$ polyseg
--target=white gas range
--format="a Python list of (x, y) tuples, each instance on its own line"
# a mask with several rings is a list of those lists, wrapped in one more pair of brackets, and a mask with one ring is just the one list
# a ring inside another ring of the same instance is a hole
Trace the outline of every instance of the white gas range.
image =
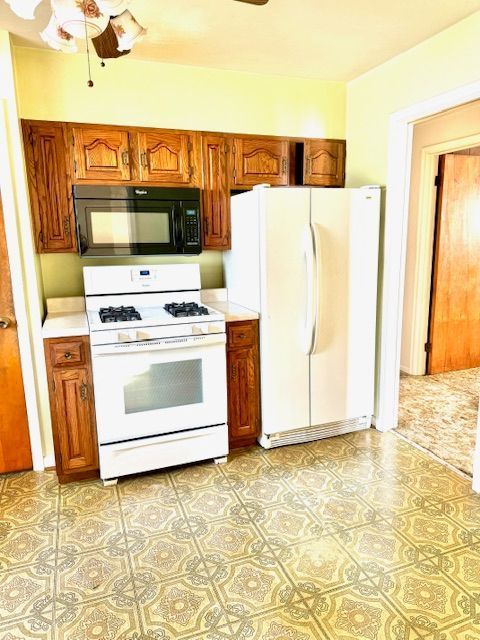
[(200, 297), (200, 273), (198, 264), (178, 265), (84, 267), (85, 298), (90, 332), (101, 478), (105, 481), (114, 481), (121, 476), (212, 458), (222, 462), (228, 451), (225, 333), (225, 320), (221, 313), (202, 305)]

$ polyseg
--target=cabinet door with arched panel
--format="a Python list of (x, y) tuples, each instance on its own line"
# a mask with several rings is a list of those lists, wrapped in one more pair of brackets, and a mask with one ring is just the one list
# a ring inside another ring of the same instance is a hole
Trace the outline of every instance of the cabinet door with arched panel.
[(73, 175), (75, 181), (92, 181), (115, 182), (129, 181), (131, 177), (131, 159), (129, 134), (128, 130), (115, 127), (75, 126), (70, 129), (71, 140), (73, 147)]
[(334, 140), (310, 139), (305, 141), (304, 154), (304, 178), (303, 182), (305, 185), (320, 186), (343, 187), (345, 180), (345, 166), (346, 144), (344, 140)]
[(187, 131), (176, 131), (156, 129), (150, 130), (139, 130), (137, 139), (139, 170), (142, 182), (146, 182), (164, 185), (197, 186), (200, 180), (197, 137), (195, 133)]
[(249, 187), (262, 183), (267, 183), (273, 186), (284, 186), (289, 184), (289, 141), (278, 138), (251, 137), (235, 138), (233, 150), (234, 158), (234, 182), (235, 188)]

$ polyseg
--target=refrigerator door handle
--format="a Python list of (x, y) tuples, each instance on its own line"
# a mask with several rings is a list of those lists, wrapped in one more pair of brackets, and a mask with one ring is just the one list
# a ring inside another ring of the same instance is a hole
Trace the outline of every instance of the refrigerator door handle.
[(306, 305), (305, 320), (302, 344), (304, 355), (311, 355), (313, 349), (316, 319), (316, 297), (315, 293), (316, 289), (315, 276), (316, 269), (313, 231), (311, 225), (307, 224), (304, 228), (303, 237), (303, 249), (306, 280)]
[(322, 277), (322, 255), (321, 232), (320, 224), (312, 223), (312, 231), (315, 261), (315, 288), (316, 302), (315, 321), (313, 345), (311, 356), (320, 352), (320, 336), (322, 313), (323, 300)]

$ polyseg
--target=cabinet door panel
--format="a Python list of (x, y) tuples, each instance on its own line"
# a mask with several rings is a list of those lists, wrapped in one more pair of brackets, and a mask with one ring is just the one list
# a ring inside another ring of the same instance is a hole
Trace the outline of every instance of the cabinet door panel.
[(328, 186), (343, 187), (345, 179), (345, 154), (346, 150), (345, 141), (319, 140), (306, 140), (305, 145), (304, 168), (304, 184), (315, 186)]
[(128, 131), (114, 128), (102, 127), (74, 127), (72, 131), (74, 148), (74, 175), (76, 180), (128, 181), (131, 177), (130, 166), (129, 139)]
[(173, 132), (157, 130), (138, 133), (138, 145), (140, 157), (140, 172), (142, 181), (185, 186), (192, 186), (196, 183), (197, 174), (195, 163), (194, 134), (186, 132)]
[(203, 247), (207, 249), (230, 249), (230, 182), (231, 160), (230, 142), (226, 137), (215, 135), (204, 135), (202, 139), (203, 183)]
[(95, 432), (92, 428), (93, 420), (93, 406), (92, 391), (87, 368), (57, 369), (53, 371), (56, 411), (56, 427), (60, 451), (62, 472), (84, 471), (88, 468), (95, 468), (97, 464), (97, 450)]
[(67, 159), (67, 144), (66, 127), (65, 123), (45, 122), (23, 122), (23, 128), (25, 145), (27, 170), (37, 252), (41, 253), (54, 252), (76, 252), (75, 225), (73, 207), (71, 179)]
[(227, 355), (228, 369), (229, 399), (228, 403), (229, 411), (228, 417), (229, 431), (229, 437), (231, 441), (241, 441), (247, 439), (255, 440), (258, 429), (258, 416), (257, 405), (258, 401), (257, 386), (257, 371), (255, 350), (251, 348), (237, 348), (229, 351)]
[(234, 140), (234, 155), (235, 159), (234, 180), (236, 186), (252, 186), (263, 182), (278, 186), (288, 185), (289, 175), (289, 145), (288, 141), (274, 139), (252, 138), (239, 138)]

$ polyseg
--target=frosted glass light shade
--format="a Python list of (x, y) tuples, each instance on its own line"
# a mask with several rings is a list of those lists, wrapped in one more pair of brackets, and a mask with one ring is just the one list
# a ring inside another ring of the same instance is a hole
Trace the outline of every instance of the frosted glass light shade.
[(84, 38), (94, 38), (101, 34), (107, 26), (110, 17), (109, 14), (104, 12), (94, 0), (52, 0), (52, 7), (58, 23), (63, 30), (75, 37)]
[(42, 0), (6, 0), (7, 4), (9, 4), (12, 10), (20, 17), (24, 19), (29, 19), (33, 20), (36, 16), (34, 14), (35, 10)]
[(111, 18), (110, 22), (114, 30), (118, 40), (118, 51), (128, 51), (145, 35), (147, 30), (140, 25), (133, 16), (130, 11), (126, 10), (118, 16)]
[(77, 48), (74, 37), (67, 32), (63, 30), (57, 21), (56, 17), (53, 13), (46, 28), (40, 33), (40, 37), (51, 47), (56, 50), (68, 53), (73, 53), (77, 51)]
[(120, 15), (122, 13), (126, 10), (128, 5), (130, 4), (131, 0), (96, 0), (98, 5), (102, 11), (111, 17)]

